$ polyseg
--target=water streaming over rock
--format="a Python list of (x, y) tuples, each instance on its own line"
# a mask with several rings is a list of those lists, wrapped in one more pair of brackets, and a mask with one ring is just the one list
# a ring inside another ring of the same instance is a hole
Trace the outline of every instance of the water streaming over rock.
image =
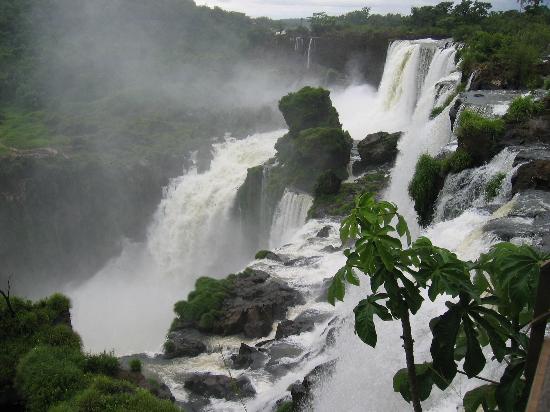
[(248, 168), (264, 162), (274, 154), (274, 144), (284, 131), (253, 135), (245, 139), (229, 138), (213, 146), (213, 158), (210, 169), (202, 174), (194, 169), (175, 179), (168, 186), (150, 227), (147, 241), (142, 244), (130, 244), (125, 247), (120, 257), (115, 259), (85, 284), (68, 292), (73, 301), (74, 307), (72, 313), (76, 330), (82, 335), (85, 346), (92, 350), (115, 349), (117, 353), (152, 351), (159, 350), (173, 315), (172, 306), (176, 301), (186, 297), (193, 288), (195, 280), (201, 276), (220, 276), (242, 268), (249, 258), (243, 247), (243, 239), (239, 238), (238, 222), (233, 221), (230, 211), (238, 188), (244, 181)]
[(313, 199), (310, 195), (293, 191), (286, 189), (282, 198), (277, 206), (273, 219), (270, 235), (270, 248), (276, 248), (281, 246), (290, 241), (295, 234), (306, 222), (307, 214), (313, 203)]
[[(227, 215), (238, 184), (244, 181), (247, 167), (259, 165), (273, 154), (273, 143), (282, 132), (221, 143), (215, 151), (212, 168), (202, 176), (192, 172), (173, 182), (159, 208), (146, 245), (128, 245), (120, 258), (112, 262), (89, 283), (72, 294), (75, 302), (75, 323), (87, 346), (94, 348), (115, 347), (124, 351), (158, 347), (168, 326), (173, 303), (185, 297), (199, 270), (209, 270), (218, 251), (238, 249), (224, 234), (231, 232), (231, 222)], [(314, 367), (332, 359), (338, 359), (333, 375), (325, 377), (315, 393), (312, 411), (406, 411), (411, 409), (392, 388), (392, 375), (405, 364), (398, 322), (379, 323), (379, 347), (375, 350), (362, 343), (353, 332), (353, 307), (368, 291), (367, 287), (351, 288), (345, 302), (334, 308), (318, 298), (327, 278), (332, 276), (346, 260), (336, 248), (340, 246), (337, 219), (311, 220), (301, 228), (311, 197), (287, 190), (279, 204), (272, 222), (270, 241), (273, 248), (291, 242), (275, 250), (285, 261), (264, 260), (251, 262), (252, 266), (286, 282), (304, 293), (306, 304), (292, 309), (288, 316), (291, 320), (307, 309), (322, 315), (313, 331), (269, 343), (264, 347), (277, 354), (260, 369), (242, 371), (230, 369), (232, 376), (248, 375), (258, 394), (244, 401), (249, 412), (271, 410), (276, 401), (284, 397), (289, 386), (299, 380)], [(430, 110), (446, 101), (460, 79), (454, 61), (456, 50), (444, 41), (396, 41), (390, 46), (382, 81), (377, 93), (371, 86), (357, 85), (334, 91), (332, 95), (344, 127), (357, 141), (369, 133), (380, 131), (405, 131), (399, 145), (400, 153), (395, 165), (386, 197), (398, 204), (412, 226), (416, 217), (406, 190), (417, 160), (422, 153), (437, 154), (452, 138), (448, 106), (436, 119), (430, 120)], [(463, 258), (472, 259), (490, 247), (495, 238), (482, 230), (487, 221), (506, 214), (505, 195), (495, 200), (500, 209), (493, 213), (472, 208), (481, 195), (470, 187), (474, 201), (460, 206), (455, 218), (444, 221), (445, 217), (423, 232), (436, 244), (454, 250)], [(226, 375), (231, 367), (227, 360), (243, 341), (241, 337), (212, 338), (207, 342), (211, 351), (196, 358), (157, 362), (152, 360), (145, 366), (165, 379), (179, 401), (189, 401), (189, 395), (182, 385), (187, 373), (209, 371)], [(443, 301), (427, 303), (412, 321), (418, 361), (428, 360), (431, 337), (427, 321), (443, 312)], [(455, 411), (465, 391), (477, 383), (458, 378), (446, 393), (435, 390), (424, 410)], [(200, 408), (209, 411), (242, 411), (242, 403), (211, 400), (210, 404)], [(486, 167), (511, 167), (509, 154), (502, 154)], [(328, 237), (315, 237), (320, 229), (329, 227)], [(329, 335), (337, 334), (335, 346), (327, 346)], [(136, 340), (140, 345), (120, 345), (119, 341), (130, 342)], [(450, 178), (447, 190), (458, 190)], [(151, 339), (145, 343), (137, 328)], [(444, 210), (449, 203), (441, 198), (440, 205)], [(490, 365), (483, 375), (492, 376)], [(308, 66), (313, 42), (309, 43)], [(91, 295), (95, 305), (86, 303)], [(190, 276), (170, 276), (182, 272)], [(482, 174), (482, 169), (471, 173)]]

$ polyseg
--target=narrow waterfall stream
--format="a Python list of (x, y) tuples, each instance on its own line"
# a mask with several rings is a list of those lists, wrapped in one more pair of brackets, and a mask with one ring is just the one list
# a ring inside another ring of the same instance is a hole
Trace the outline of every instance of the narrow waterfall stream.
[(313, 203), (313, 198), (309, 195), (305, 193), (300, 193), (288, 190), (286, 190), (276, 209), (273, 219), (270, 235), (270, 248), (276, 248), (282, 246), (291, 240), (294, 235), (306, 222), (307, 214)]

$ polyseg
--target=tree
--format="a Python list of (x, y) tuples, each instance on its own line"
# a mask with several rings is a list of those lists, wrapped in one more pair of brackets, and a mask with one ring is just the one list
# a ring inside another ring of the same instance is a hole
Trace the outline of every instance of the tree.
[[(406, 355), (406, 367), (394, 375), (394, 390), (400, 392), (404, 399), (412, 403), (415, 412), (421, 411), (421, 402), (429, 397), (434, 384), (443, 390), (447, 388), (458, 373), (490, 383), (467, 393), (463, 399), (466, 412), (476, 411), (479, 406), (512, 412), (522, 410), (533, 378), (526, 370), (526, 364), (533, 364), (532, 358), (538, 358), (537, 345), (531, 347), (526, 328), (530, 321), (537, 323), (539, 335), (548, 318), (548, 308), (543, 316), (533, 320), (533, 308), (542, 265), (550, 258), (550, 254), (544, 255), (527, 246), (518, 246), (508, 243), (497, 244), (489, 253), (480, 256), (476, 262), (462, 261), (451, 251), (432, 245), (428, 238), (420, 238), (412, 243), (406, 222), (392, 203), (377, 202), (371, 193), (357, 197), (354, 210), (342, 223), (341, 236), (343, 242), (355, 241), (354, 247), (345, 250), (346, 265), (337, 272), (329, 289), (328, 299), (331, 304), (344, 299), (346, 284), (360, 285), (356, 270), (370, 277), (371, 294), (354, 309), (356, 334), (367, 344), (375, 348), (377, 340), (374, 316), (384, 321), (401, 320)], [(447, 311), (430, 322), (433, 337), (431, 347), (432, 362), (415, 364), (410, 319), (420, 308), (425, 295), (432, 301), (441, 296), (449, 296), (453, 299), (447, 302)], [(507, 366), (499, 382), (486, 379), (479, 376), (488, 361), (482, 347), (490, 346), (494, 359), (498, 362), (506, 362)], [(457, 361), (464, 360), (463, 370), (459, 370)]]

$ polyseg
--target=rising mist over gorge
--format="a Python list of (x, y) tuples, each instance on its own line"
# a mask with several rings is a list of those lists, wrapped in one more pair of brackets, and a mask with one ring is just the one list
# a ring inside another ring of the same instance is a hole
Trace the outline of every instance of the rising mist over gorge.
[(266, 19), (253, 20), (243, 14), (195, 6), (194, 2), (185, 0), (139, 1), (76, 0), (16, 1), (7, 0), (2, 3), (7, 36), (1, 38), (1, 46), (8, 56), (1, 67), (0, 85), (2, 108), (2, 151), (10, 155), (0, 166), (5, 195), (1, 197), (0, 227), (10, 240), (0, 242), (0, 254), (7, 269), (0, 275), (3, 281), (12, 273), (14, 287), (22, 293), (40, 294), (40, 290), (54, 291), (64, 281), (88, 276), (119, 252), (123, 238), (142, 239), (169, 179), (177, 176), (189, 165), (190, 153), (198, 149), (208, 163), (211, 139), (229, 133), (239, 136), (282, 127), (284, 123), (276, 107), (279, 98), (305, 80), (305, 65), (302, 58), (297, 62), (275, 48), (273, 22)]

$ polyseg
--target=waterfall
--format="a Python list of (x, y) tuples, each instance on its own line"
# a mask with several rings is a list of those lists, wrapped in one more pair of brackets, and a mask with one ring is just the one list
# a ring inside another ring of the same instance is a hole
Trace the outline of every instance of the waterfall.
[(153, 351), (159, 349), (173, 316), (172, 307), (175, 302), (184, 298), (193, 288), (195, 280), (201, 276), (224, 276), (232, 270), (240, 270), (248, 260), (242, 249), (243, 239), (239, 239), (236, 221), (232, 221), (230, 212), (238, 187), (244, 182), (248, 168), (262, 163), (275, 154), (274, 144), (284, 131), (253, 135), (245, 139), (228, 138), (224, 141), (213, 145), (213, 159), (209, 170), (200, 174), (195, 169), (172, 181), (167, 188), (149, 229), (147, 240), (142, 244), (127, 244), (120, 257), (112, 260), (104, 268), (85, 284), (68, 291), (74, 305), (72, 313), (75, 328), (81, 335), (87, 349), (97, 351), (114, 349), (118, 353)]
[(312, 53), (315, 47), (315, 38), (313, 37), (311, 37), (309, 41), (309, 43), (307, 53), (307, 69), (309, 70), (311, 65), (311, 61)]
[[(459, 173), (448, 176), (438, 198), (434, 219), (435, 223), (455, 218), (468, 209), (472, 207), (480, 208), (490, 203), (500, 203), (509, 196), (511, 189), (511, 181), (513, 176), (520, 165), (513, 166), (517, 153), (507, 148), (492, 159), (489, 163), (478, 168), (465, 170)], [(487, 199), (485, 192), (488, 183), (494, 178), (502, 172), (503, 178), (500, 191), (494, 199)]]
[[(434, 105), (444, 101), (453, 92), (461, 77), (454, 64), (456, 51), (454, 47), (442, 47), (435, 41), (424, 41), (418, 42), (401, 41), (392, 43), (389, 50), (383, 77), (378, 91), (376, 112), (379, 130), (391, 130), (397, 123), (404, 133), (398, 145), (399, 154), (391, 174), (391, 182), (383, 197), (398, 204), (400, 212), (404, 214), (416, 235), (420, 234), (420, 227), (415, 227), (416, 217), (407, 189), (417, 161), (422, 153), (436, 154), (451, 140), (450, 106), (432, 121), (429, 117)], [(335, 372), (316, 389), (312, 410), (321, 412), (338, 410), (357, 411), (408, 411), (411, 407), (393, 390), (392, 383), (393, 374), (406, 365), (400, 336), (402, 332), (398, 322), (376, 322), (379, 332), (377, 349), (372, 349), (357, 338), (354, 332), (352, 311), (358, 301), (370, 292), (366, 284), (360, 288), (350, 288), (345, 302), (337, 307), (337, 313), (346, 320), (337, 339), (334, 352), (338, 359)], [(466, 212), (450, 222), (443, 222), (430, 228), (426, 233), (434, 243), (455, 250), (463, 259), (472, 259), (489, 248), (494, 239), (485, 235), (481, 229), (487, 218), (475, 212)], [(429, 348), (431, 341), (429, 320), (445, 311), (444, 299), (432, 303), (427, 298), (421, 311), (411, 319), (417, 352), (417, 363), (430, 359)], [(425, 410), (444, 411), (455, 411), (461, 397), (452, 391), (442, 392), (435, 389), (429, 401), (424, 403)], [(463, 393), (478, 383), (459, 378), (452, 384)], [(366, 102), (369, 119), (373, 112), (368, 106), (370, 102)]]
[(270, 233), (270, 241), (269, 239), (270, 248), (276, 248), (281, 246), (290, 241), (295, 233), (303, 226), (307, 218), (307, 214), (313, 203), (313, 198), (309, 195), (305, 193), (300, 193), (286, 189), (277, 207), (274, 215)]

